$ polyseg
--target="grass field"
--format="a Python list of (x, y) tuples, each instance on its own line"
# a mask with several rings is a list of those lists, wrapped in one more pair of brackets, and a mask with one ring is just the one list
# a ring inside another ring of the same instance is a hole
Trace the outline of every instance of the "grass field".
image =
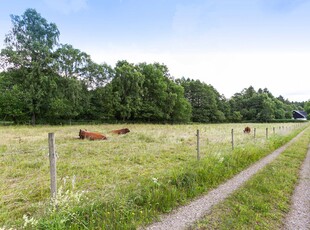
[[(49, 228), (66, 229), (77, 229), (83, 227), (91, 229), (99, 228), (104, 229), (131, 229), (149, 222), (157, 218), (160, 213), (169, 211), (175, 206), (186, 203), (192, 198), (206, 191), (224, 181), (289, 140), (308, 124), (288, 124), (234, 124), (202, 125), (147, 125), (143, 124), (115, 125), (53, 126), (6, 126), (0, 127), (0, 164), (1, 168), (0, 181), (0, 228), (18, 227), (23, 225), (27, 228), (45, 229)], [(47, 134), (51, 132), (55, 133), (56, 142), (57, 162), (57, 180), (59, 191), (58, 200), (51, 203), (50, 198), (50, 182)], [(108, 140), (102, 141), (91, 141), (78, 139), (78, 133), (80, 128), (103, 133), (108, 136)], [(132, 131), (126, 135), (118, 136), (110, 134), (110, 130), (128, 127)], [(196, 129), (200, 129), (200, 147), (201, 161), (197, 161), (196, 152), (197, 142)], [(242, 131), (246, 125), (256, 129), (255, 140), (253, 133), (246, 135)], [(234, 129), (234, 151), (232, 151), (231, 133)], [(268, 128), (268, 140), (266, 136), (266, 128)]]

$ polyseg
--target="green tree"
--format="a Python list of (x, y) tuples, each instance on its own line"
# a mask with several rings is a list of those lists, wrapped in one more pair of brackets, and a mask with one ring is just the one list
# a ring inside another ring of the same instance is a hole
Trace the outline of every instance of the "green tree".
[(167, 89), (167, 81), (169, 81), (165, 75), (165, 66), (158, 64), (152, 64), (140, 63), (138, 66), (140, 73), (144, 76), (143, 89), (143, 95), (142, 99), (143, 101), (140, 112), (139, 116), (141, 120), (148, 121), (163, 121), (167, 120), (167, 115), (164, 110), (168, 94)]
[(76, 49), (71, 45), (66, 44), (60, 46), (56, 51), (54, 64), (57, 68), (57, 73), (60, 77), (57, 77), (57, 95), (53, 97), (50, 103), (51, 110), (55, 116), (59, 116), (63, 118), (70, 119), (80, 116), (89, 116), (89, 114), (95, 114), (90, 110), (95, 107), (91, 105), (91, 99), (92, 93), (89, 91), (105, 84), (109, 76), (106, 76), (106, 69), (110, 72), (110, 67), (106, 65), (99, 65), (93, 62), (88, 54), (77, 49)]
[(99, 87), (103, 87), (113, 79), (115, 75), (115, 71), (112, 68), (112, 67), (105, 63), (101, 64), (93, 63), (95, 62), (90, 61), (85, 69), (85, 70), (81, 76), (81, 77), (86, 84), (89, 90), (90, 89), (95, 89)]
[(13, 121), (16, 123), (21, 122), (25, 122), (27, 119), (27, 106), (29, 102), (30, 98), (19, 85), (15, 85), (12, 80), (14, 78), (13, 75), (14, 71), (7, 73), (0, 73), (0, 118), (3, 120), (8, 120)]
[(191, 116), (191, 107), (188, 101), (184, 97), (184, 92), (183, 88), (175, 83), (170, 76), (167, 66), (157, 63), (149, 64), (143, 63), (137, 64), (137, 66), (141, 74), (144, 76), (143, 87), (142, 103), (141, 108), (139, 115), (139, 119), (144, 121), (161, 122), (186, 122), (190, 120)]
[(274, 114), (275, 110), (275, 104), (268, 94), (264, 93), (265, 94), (260, 94), (261, 102), (260, 107), (257, 111), (257, 113), (256, 120), (262, 122), (266, 122), (275, 118)]
[(219, 109), (221, 108), (226, 110), (228, 109), (224, 103), (223, 99), (220, 95), (212, 86), (202, 82), (198, 80), (194, 80), (182, 78), (176, 81), (183, 86), (185, 93), (185, 97), (190, 103), (192, 107), (192, 120), (195, 122), (221, 122), (226, 120), (225, 113)]
[(76, 118), (82, 114), (87, 113), (90, 106), (90, 101), (89, 94), (86, 87), (82, 81), (72, 78), (67, 78), (59, 76), (55, 76), (49, 79), (48, 85), (48, 89), (46, 93), (48, 96), (46, 100), (44, 113), (44, 117), (50, 122), (57, 122), (57, 119), (64, 120), (70, 120)]
[(309, 121), (310, 119), (310, 100), (306, 102), (305, 103), (304, 107), (305, 113), (306, 111), (308, 115), (307, 118)]
[(169, 92), (170, 98), (169, 96), (170, 102), (169, 100), (165, 107), (166, 108), (170, 107), (171, 109), (169, 116), (169, 121), (173, 123), (178, 123), (182, 122), (185, 123), (190, 121), (192, 116), (192, 109), (191, 105), (188, 100), (184, 97), (184, 88), (181, 86), (171, 81), (170, 84), (169, 88), (170, 94)]
[(119, 61), (116, 65), (115, 70), (115, 74), (110, 82), (104, 88), (99, 88), (94, 91), (100, 99), (96, 104), (106, 109), (105, 113), (110, 119), (113, 112), (115, 119), (120, 120), (150, 121), (153, 122), (186, 122), (190, 120), (191, 114), (191, 108), (189, 103), (184, 97), (184, 92), (182, 87), (176, 84), (173, 80), (169, 78), (169, 72), (167, 66), (156, 63), (152, 64), (141, 63), (136, 65), (129, 63), (126, 61)]
[(37, 115), (40, 115), (42, 106), (44, 103), (46, 98), (45, 89), (46, 78), (53, 72), (52, 66), (53, 58), (53, 50), (58, 43), (59, 33), (57, 26), (53, 23), (49, 23), (38, 13), (33, 9), (27, 9), (22, 16), (11, 15), (13, 27), (9, 34), (5, 37), (5, 48), (1, 50), (1, 56), (4, 61), (5, 69), (9, 70), (17, 70), (21, 73), (17, 75), (20, 79), (16, 79), (16, 83), (25, 90), (30, 97), (29, 106), (33, 125), (35, 124)]
[(141, 108), (142, 102), (142, 98), (144, 77), (139, 71), (137, 67), (133, 64), (129, 63), (126, 61), (120, 61), (116, 64), (115, 71), (115, 77), (111, 80), (112, 88), (112, 92), (114, 99), (115, 115), (116, 119), (123, 120), (123, 121), (128, 120), (135, 120)]
[(280, 96), (277, 98), (274, 97), (268, 89), (260, 89), (256, 92), (252, 86), (248, 88), (243, 89), (240, 93), (236, 93), (230, 100), (231, 108), (232, 112), (240, 112), (243, 120), (262, 121), (264, 122), (275, 119), (290, 119), (292, 116), (292, 112), (295, 107), (292, 103)]
[(73, 48), (73, 46), (68, 44), (61, 44), (59, 48), (55, 51), (54, 56), (55, 57), (54, 61), (54, 65), (57, 69), (57, 73), (61, 76), (67, 78), (69, 78), (80, 79), (88, 65), (89, 65), (90, 60), (90, 56), (88, 55), (84, 52), (82, 52), (78, 49)]
[(107, 83), (104, 87), (98, 87), (95, 89), (91, 91), (91, 115), (90, 113), (91, 118), (98, 120), (108, 121), (115, 120), (115, 117), (117, 109), (116, 105), (120, 104), (119, 103), (118, 98), (115, 98), (113, 94), (113, 87), (111, 83)]
[(93, 89), (103, 86), (108, 83), (110, 79), (114, 76), (114, 72), (112, 68), (108, 65), (104, 63), (100, 65), (92, 61), (89, 55), (83, 52), (78, 49), (73, 48), (73, 46), (68, 44), (61, 44), (59, 48), (55, 51), (55, 61), (54, 65), (57, 67), (57, 71), (59, 75), (67, 78), (72, 78), (77, 79), (82, 81), (86, 84), (89, 89)]

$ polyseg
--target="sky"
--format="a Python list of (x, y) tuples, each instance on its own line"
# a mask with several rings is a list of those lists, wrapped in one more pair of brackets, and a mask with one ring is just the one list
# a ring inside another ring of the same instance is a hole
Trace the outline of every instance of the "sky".
[(29, 8), (35, 8), (48, 22), (56, 24), (60, 32), (59, 42), (63, 44), (70, 44), (75, 48), (87, 53), (97, 64), (106, 63), (114, 67), (117, 61), (124, 60), (135, 64), (143, 62), (150, 63), (158, 62), (166, 65), (174, 79), (183, 77), (202, 81), (213, 86), (218, 92), (228, 98), (246, 88), (253, 86), (255, 90), (267, 88), (275, 97), (282, 96), (286, 99), (300, 102), (310, 100), (310, 0), (39, 0), (0, 0), (0, 49), (4, 48), (4, 39), (12, 27), (10, 15), (21, 15)]

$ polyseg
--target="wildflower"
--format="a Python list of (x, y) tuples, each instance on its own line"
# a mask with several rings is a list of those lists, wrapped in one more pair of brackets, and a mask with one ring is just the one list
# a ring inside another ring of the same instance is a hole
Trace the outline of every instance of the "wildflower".
[(36, 226), (38, 223), (39, 222), (32, 217), (30, 219), (28, 216), (24, 214), (23, 216), (24, 222), (24, 227), (28, 226), (29, 223), (31, 226)]
[(160, 183), (158, 182), (158, 178), (154, 178), (156, 177), (152, 178), (153, 183), (157, 184), (156, 185), (160, 186)]
[(54, 198), (51, 202), (52, 207), (52, 211), (56, 211), (58, 209), (64, 209), (62, 210), (68, 209), (71, 205), (78, 204), (81, 200), (82, 199), (85, 192), (86, 191), (78, 191), (74, 192), (69, 190), (63, 191), (63, 187), (61, 186), (60, 186), (57, 192), (56, 198)]

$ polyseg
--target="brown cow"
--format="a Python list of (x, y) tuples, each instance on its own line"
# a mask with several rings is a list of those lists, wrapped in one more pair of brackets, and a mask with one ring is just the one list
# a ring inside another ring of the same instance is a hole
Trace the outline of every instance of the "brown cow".
[(251, 132), (251, 128), (247, 126), (248, 127), (244, 127), (246, 128), (242, 131), (245, 133), (249, 134)]
[(81, 130), (80, 128), (79, 135), (80, 139), (98, 140), (106, 140), (107, 138), (106, 136), (100, 133), (94, 132), (90, 132), (86, 130)]
[(122, 128), (124, 129), (114, 130), (110, 131), (115, 134), (119, 134), (117, 135), (129, 133), (131, 131), (127, 128)]

